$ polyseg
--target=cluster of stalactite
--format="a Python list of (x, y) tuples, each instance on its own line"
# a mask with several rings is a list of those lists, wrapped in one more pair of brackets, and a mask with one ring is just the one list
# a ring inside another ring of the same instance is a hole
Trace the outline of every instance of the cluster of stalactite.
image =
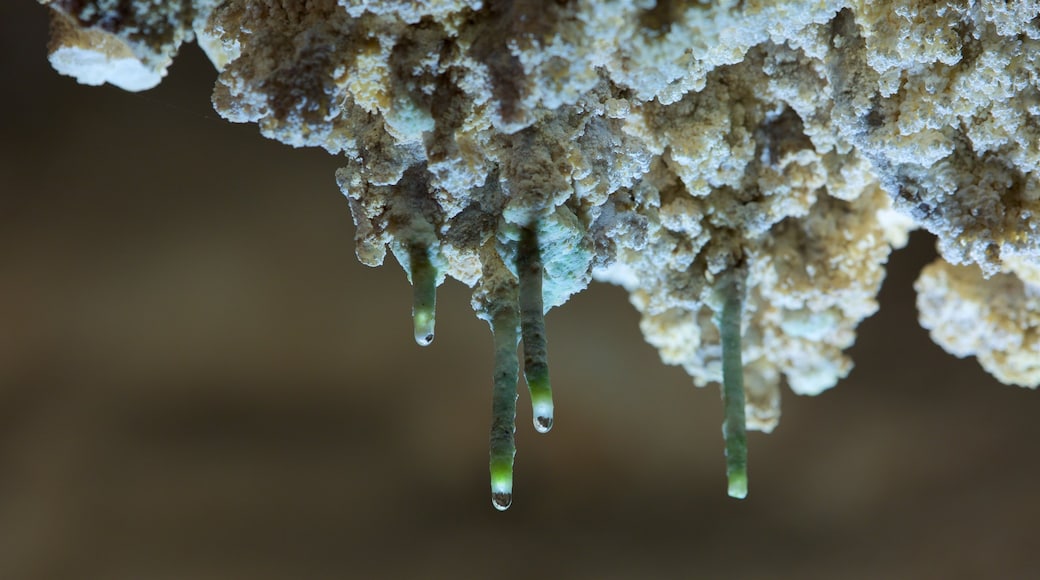
[(623, 285), (642, 316), (641, 331), (667, 364), (682, 365), (696, 385), (722, 384), (729, 494), (747, 494), (746, 429), (772, 430), (779, 420), (781, 384), (800, 394), (816, 394), (835, 385), (853, 366), (846, 353), (860, 321), (875, 312), (886, 260), (915, 227), (934, 233), (941, 257), (918, 281), (920, 319), (936, 341), (958, 356), (976, 355), (989, 373), (1006, 382), (1036, 387), (1040, 379), (1040, 43), (1040, 0), (896, 0), (888, 3), (863, 0), (616, 0), (428, 0), (423, 2), (362, 0), (40, 0), (54, 9), (51, 59), (57, 69), (92, 84), (108, 81), (135, 91), (158, 83), (181, 43), (195, 37), (219, 71), (212, 102), (232, 122), (256, 122), (265, 135), (291, 145), (322, 147), (344, 160), (337, 177), (357, 225), (357, 255), (365, 265), (380, 265), (389, 249), (413, 282), (415, 339), (421, 346), (433, 342), (437, 287), (450, 277), (473, 287), (473, 310), (492, 327), (495, 354), (490, 461), (493, 504), (504, 510), (511, 500), (520, 344), (536, 430), (548, 433), (554, 420), (544, 315), (596, 279)]

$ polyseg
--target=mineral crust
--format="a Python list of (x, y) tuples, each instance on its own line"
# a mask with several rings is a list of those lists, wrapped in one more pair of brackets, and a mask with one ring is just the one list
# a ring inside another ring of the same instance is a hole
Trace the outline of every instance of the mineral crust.
[(856, 326), (874, 311), (887, 257), (917, 226), (935, 234), (944, 261), (928, 268), (918, 285), (923, 323), (952, 354), (976, 356), (1001, 381), (1037, 386), (1040, 355), (1036, 285), (1020, 277), (1040, 267), (1040, 1), (968, 0), (657, 0), (241, 0), (180, 2), (54, 0), (54, 66), (87, 82), (123, 78), (65, 53), (92, 50), (115, 72), (129, 60), (153, 76), (121, 85), (134, 90), (157, 82), (181, 42), (196, 36), (220, 72), (212, 100), (218, 112), (231, 121), (257, 123), (264, 135), (294, 146), (319, 146), (344, 159), (337, 177), (354, 216), (359, 260), (373, 266), (383, 263), (388, 248), (409, 274), (417, 247), (435, 270), (437, 285), (449, 276), (475, 288), (473, 306), (492, 325), (517, 283), (518, 245), (525, 230), (540, 240), (544, 311), (562, 304), (594, 278), (623, 285), (642, 316), (641, 330), (667, 364), (682, 365), (698, 385), (721, 381), (718, 280), (737, 268), (746, 274), (742, 345), (748, 427), (769, 431), (778, 423), (781, 383), (804, 395), (830, 389), (853, 365), (843, 351), (854, 343)]

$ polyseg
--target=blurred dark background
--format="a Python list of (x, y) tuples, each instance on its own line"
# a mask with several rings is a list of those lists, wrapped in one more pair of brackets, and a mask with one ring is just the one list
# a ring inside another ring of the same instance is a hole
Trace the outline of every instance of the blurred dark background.
[(596, 285), (547, 317), (558, 418), (551, 436), (536, 435), (521, 391), (515, 505), (501, 514), (490, 506), (487, 461), (492, 359), (489, 329), (470, 314), (468, 289), (452, 282), (440, 289), (437, 341), (425, 350), (412, 342), (409, 285), (397, 264), (368, 270), (354, 259), (351, 217), (332, 176), (339, 161), (319, 150), (298, 150), (261, 138), (256, 128), (221, 121), (208, 104), (215, 72), (195, 45), (186, 46), (160, 88), (140, 94), (83, 86), (53, 72), (46, 61), (47, 14), (32, 1), (0, 3), (0, 463), (0, 578), (93, 580), (557, 577), (1036, 578), (1040, 498), (1040, 393), (996, 383), (971, 360), (956, 360), (934, 345), (916, 322), (912, 281), (934, 254), (929, 236), (916, 233), (909, 248), (893, 256), (879, 314), (864, 323), (853, 353), (857, 369), (835, 389), (812, 399), (785, 393), (783, 422), (774, 434), (750, 436), (751, 497), (742, 502), (726, 498), (719, 391), (693, 388), (681, 369), (664, 366), (641, 338), (636, 314), (619, 288)]

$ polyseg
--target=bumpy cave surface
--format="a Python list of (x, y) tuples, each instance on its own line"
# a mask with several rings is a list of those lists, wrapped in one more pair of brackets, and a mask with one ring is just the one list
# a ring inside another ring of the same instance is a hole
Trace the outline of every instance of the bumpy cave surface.
[(230, 121), (257, 123), (264, 135), (294, 146), (318, 146), (344, 159), (337, 177), (357, 224), (357, 255), (365, 265), (383, 264), (388, 248), (416, 286), (416, 341), (433, 340), (435, 289), (448, 276), (474, 287), (473, 308), (494, 330), (496, 350), (495, 400), (491, 466), (496, 505), (508, 507), (517, 376), (524, 367), (540, 432), (552, 426), (552, 415), (543, 314), (596, 280), (622, 284), (642, 316), (641, 331), (667, 364), (682, 365), (698, 386), (723, 381), (725, 304), (737, 292), (740, 296), (736, 352), (741, 364), (747, 428), (770, 431), (778, 424), (781, 383), (800, 394), (819, 394), (848, 374), (857, 324), (875, 312), (887, 257), (918, 227), (935, 234), (942, 260), (926, 269), (918, 283), (920, 320), (939, 344), (957, 356), (977, 355), (984, 368), (1006, 384), (1040, 385), (1040, 214), (1040, 2), (1033, 0), (766, 1), (597, 0), (185, 0), (157, 4), (147, 0), (40, 0), (53, 11), (52, 62), (57, 70), (92, 85), (107, 81), (133, 91), (156, 85), (183, 42), (196, 38), (220, 73), (212, 98), (217, 111)]

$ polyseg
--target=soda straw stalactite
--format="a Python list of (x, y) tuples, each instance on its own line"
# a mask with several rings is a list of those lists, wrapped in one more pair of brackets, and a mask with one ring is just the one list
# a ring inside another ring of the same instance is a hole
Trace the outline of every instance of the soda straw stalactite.
[(411, 246), (410, 251), (411, 280), (413, 287), (413, 310), (414, 334), (416, 342), (423, 347), (432, 343), (434, 336), (436, 300), (436, 283), (437, 273), (431, 262), (428, 245), (416, 243)]
[(519, 363), (517, 352), (519, 337), (519, 315), (515, 292), (511, 299), (495, 305), (496, 310), (491, 317), (495, 353), (494, 380), (492, 403), (492, 423), (490, 435), (490, 471), (493, 506), (500, 510), (508, 509), (512, 501), (513, 466), (515, 453), (515, 422)]
[(719, 285), (723, 300), (719, 321), (722, 349), (723, 384), (722, 395), (725, 413), (723, 428), (727, 466), (728, 493), (731, 497), (743, 499), (747, 494), (747, 455), (745, 401), (741, 338), (741, 322), (745, 287), (744, 278), (741, 270), (735, 269), (723, 275)]
[(535, 429), (541, 433), (548, 433), (553, 426), (554, 410), (547, 358), (547, 343), (545, 329), (542, 287), (543, 277), (543, 267), (538, 240), (537, 223), (522, 230), (517, 257), (517, 268), (519, 279), (519, 293), (524, 360), (525, 378), (530, 391)]

